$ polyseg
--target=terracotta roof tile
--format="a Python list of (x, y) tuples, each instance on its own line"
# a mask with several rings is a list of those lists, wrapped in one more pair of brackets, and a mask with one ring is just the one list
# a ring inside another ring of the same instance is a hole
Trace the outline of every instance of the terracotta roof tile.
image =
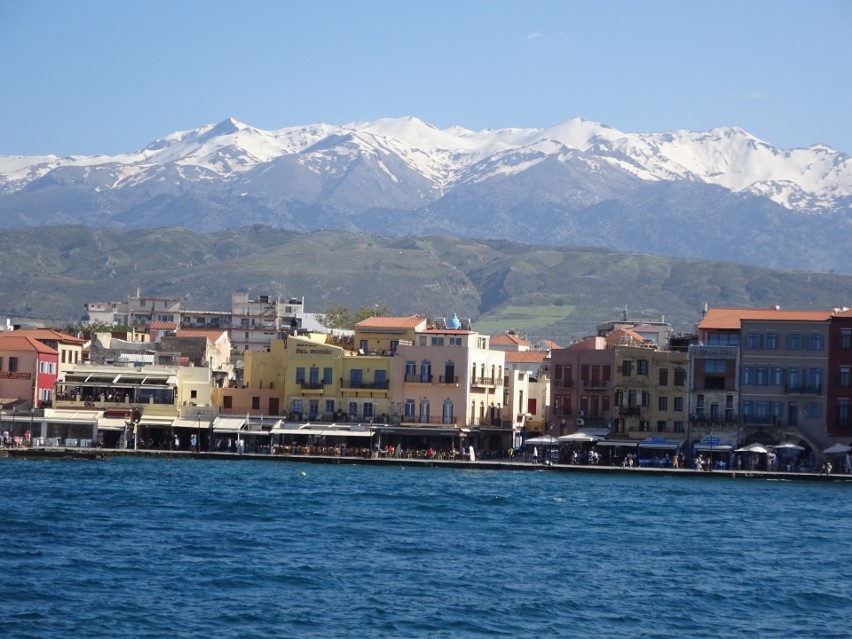
[(426, 319), (418, 315), (412, 315), (407, 317), (374, 317), (368, 318), (356, 324), (356, 328), (416, 328), (422, 324)]
[(509, 351), (505, 353), (505, 363), (532, 363), (541, 364), (548, 356), (548, 352), (541, 350), (529, 350), (525, 351)]
[(152, 322), (148, 324), (148, 330), (176, 330), (177, 326), (177, 322), (161, 322)]
[(14, 331), (10, 333), (0, 335), (0, 351), (36, 352), (44, 354), (51, 354), (56, 355), (57, 351), (47, 346), (36, 339), (21, 335), (14, 335), (20, 331)]
[(699, 330), (709, 329), (726, 330), (740, 330), (742, 320), (775, 321), (828, 321), (833, 311), (812, 311), (794, 310), (739, 308), (710, 308), (698, 326)]
[(197, 329), (180, 329), (176, 330), (176, 337), (207, 337), (211, 342), (216, 343), (223, 335), (227, 335), (227, 331), (223, 330)]
[(495, 345), (513, 345), (531, 347), (531, 343), (515, 335), (511, 335), (507, 333), (502, 334), (491, 338), (490, 344)]
[(56, 340), (68, 344), (84, 344), (86, 340), (58, 331), (51, 329), (20, 329), (7, 333), (2, 333), (2, 335), (9, 335), (14, 334), (20, 336), (30, 337), (39, 340)]

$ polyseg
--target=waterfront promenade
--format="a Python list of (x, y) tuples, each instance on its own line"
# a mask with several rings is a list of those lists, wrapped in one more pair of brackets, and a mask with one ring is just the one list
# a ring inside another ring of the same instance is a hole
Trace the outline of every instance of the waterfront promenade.
[(103, 461), (127, 457), (198, 460), (288, 462), (313, 464), (428, 467), (473, 470), (558, 472), (569, 473), (595, 473), (612, 475), (665, 476), (698, 479), (760, 479), (767, 480), (852, 482), (852, 475), (833, 472), (829, 475), (818, 473), (745, 470), (722, 470), (704, 471), (685, 468), (624, 467), (620, 466), (548, 463), (535, 463), (521, 459), (483, 460), (478, 461), (364, 456), (332, 456), (324, 455), (171, 451), (157, 450), (101, 449), (62, 448), (50, 447), (30, 447), (0, 450), (0, 458), (43, 460), (80, 460)]

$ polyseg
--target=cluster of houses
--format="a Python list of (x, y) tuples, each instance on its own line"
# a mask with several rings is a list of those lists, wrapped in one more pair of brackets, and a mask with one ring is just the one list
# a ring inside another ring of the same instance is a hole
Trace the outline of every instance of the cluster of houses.
[(723, 465), (733, 462), (734, 451), (750, 446), (775, 446), (802, 459), (852, 442), (852, 310), (838, 308), (821, 311), (731, 308), (707, 308), (692, 335), (675, 335), (666, 322), (622, 319), (600, 324), (594, 335), (564, 347), (545, 341), (534, 345), (511, 332), (493, 337), (476, 332), (468, 319), (419, 317), (370, 317), (349, 330), (327, 330), (304, 310), (304, 299), (234, 294), (230, 312), (203, 312), (180, 309), (180, 300), (137, 296), (121, 302), (86, 304), (86, 321), (126, 328), (82, 337), (48, 329), (19, 329), (0, 332), (0, 427), (17, 443), (50, 446), (92, 446), (167, 449), (274, 451), (290, 447), (328, 446), (338, 450), (476, 450), (480, 455), (506, 457), (533, 441), (576, 454), (592, 447), (604, 460), (693, 458), (701, 455)]

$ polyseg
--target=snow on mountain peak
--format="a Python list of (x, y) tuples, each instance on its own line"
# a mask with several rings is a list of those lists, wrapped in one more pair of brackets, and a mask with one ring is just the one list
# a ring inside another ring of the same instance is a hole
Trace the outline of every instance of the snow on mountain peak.
[(220, 122), (166, 135), (139, 151), (111, 157), (104, 156), (59, 158), (48, 156), (26, 158), (0, 156), (0, 184), (6, 190), (16, 190), (55, 169), (68, 166), (110, 166), (115, 179), (112, 188), (157, 178), (163, 165), (172, 164), (191, 168), (198, 179), (229, 178), (286, 155), (311, 154), (309, 165), (320, 171), (334, 163), (336, 158), (351, 160), (357, 154), (392, 154), (433, 183), (440, 193), (459, 181), (488, 178), (471, 174), (487, 166), (487, 175), (521, 173), (549, 156), (561, 162), (579, 152), (598, 165), (607, 163), (646, 180), (693, 180), (721, 186), (735, 192), (749, 192), (769, 198), (790, 209), (830, 208), (836, 198), (852, 198), (852, 159), (821, 144), (788, 151), (775, 147), (736, 127), (721, 127), (699, 132), (683, 130), (647, 134), (625, 133), (603, 124), (580, 118), (570, 119), (548, 128), (510, 128), (474, 131), (458, 126), (441, 129), (411, 116), (342, 125), (315, 124), (268, 131), (251, 127), (231, 117)]

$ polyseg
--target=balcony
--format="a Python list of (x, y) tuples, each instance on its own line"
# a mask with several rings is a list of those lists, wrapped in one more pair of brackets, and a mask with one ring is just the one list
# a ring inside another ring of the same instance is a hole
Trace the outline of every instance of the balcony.
[(583, 388), (586, 390), (608, 390), (611, 382), (599, 380), (592, 380), (582, 380)]
[(735, 424), (739, 422), (737, 414), (715, 415), (699, 412), (694, 414), (690, 414), (689, 417), (690, 422), (697, 424), (716, 424), (720, 425), (725, 424)]
[(622, 407), (617, 407), (619, 415), (626, 417), (631, 416), (640, 416), (641, 414), (642, 407), (638, 406), (620, 406)]
[(308, 395), (322, 395), (324, 388), (324, 382), (301, 382), (300, 384), (303, 394)]
[(426, 376), (418, 374), (406, 374), (404, 377), (404, 383), (427, 384), (432, 384), (432, 375), (428, 375)]
[(785, 391), (787, 394), (800, 395), (817, 395), (821, 394), (821, 385), (803, 384), (785, 384)]
[(569, 389), (574, 388), (574, 379), (559, 379), (552, 382), (552, 387), (559, 389)]
[(471, 386), (502, 386), (503, 382), (502, 378), (494, 377), (487, 377), (482, 376), (478, 377), (471, 377)]
[(459, 381), (459, 376), (445, 376), (441, 375), (443, 376), (439, 376), (439, 380), (438, 383), (448, 385), (454, 385), (452, 384), (458, 385)]
[(366, 390), (388, 390), (389, 384), (387, 380), (369, 383), (361, 381), (354, 381), (350, 380), (341, 382), (341, 388), (345, 389)]
[(456, 426), (458, 423), (458, 418), (454, 416), (450, 417), (431, 417), (405, 416), (401, 420), (401, 425), (408, 426), (426, 426), (435, 425)]

